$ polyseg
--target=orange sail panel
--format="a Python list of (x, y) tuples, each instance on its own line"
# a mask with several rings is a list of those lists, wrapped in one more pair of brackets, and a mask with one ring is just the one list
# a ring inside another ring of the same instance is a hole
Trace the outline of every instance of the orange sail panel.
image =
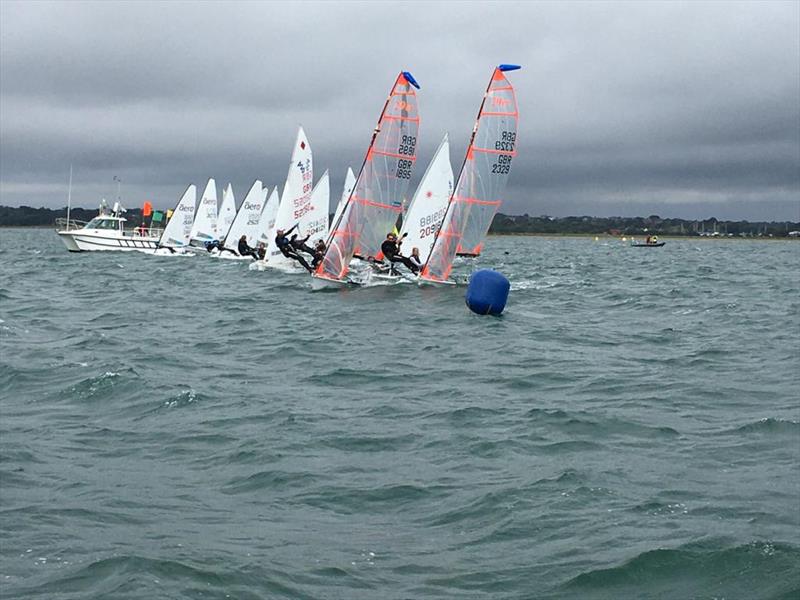
[(416, 157), (416, 146), (420, 119), (418, 114), (417, 97), (414, 90), (415, 82), (402, 73), (397, 78), (383, 109), (354, 188), (338, 221), (332, 225), (325, 255), (315, 273), (319, 277), (341, 281), (348, 273), (349, 264), (356, 250), (365, 258), (378, 256), (382, 242), (395, 223), (402, 209)]
[(421, 278), (435, 281), (443, 281), (449, 277), (456, 254), (463, 253), (476, 255), (480, 253), (482, 241), (501, 202), (513, 159), (516, 155), (518, 112), (516, 100), (513, 88), (501, 69), (496, 67), (482, 103), (458, 181), (429, 258), (423, 269)]

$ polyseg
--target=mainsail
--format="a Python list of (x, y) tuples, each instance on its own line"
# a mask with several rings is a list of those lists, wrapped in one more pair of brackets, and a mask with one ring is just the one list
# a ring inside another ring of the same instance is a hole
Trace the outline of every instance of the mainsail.
[[(269, 200), (266, 202), (258, 224), (257, 244), (263, 243), (268, 247), (270, 235), (273, 231), (280, 202), (280, 198), (278, 190), (278, 186), (274, 186), (272, 193), (269, 196)], [(265, 187), (262, 191), (262, 197), (266, 200), (268, 189)]]
[(317, 277), (338, 281), (343, 280), (348, 271), (350, 261), (357, 250), (364, 257), (377, 256), (386, 233), (392, 228), (402, 207), (414, 164), (419, 124), (417, 98), (413, 88), (420, 89), (410, 72), (400, 72), (380, 116), (354, 189), (339, 219), (332, 228), (324, 257), (314, 273)]
[(421, 263), (425, 262), (430, 254), (435, 237), (447, 209), (448, 203), (453, 191), (454, 176), (450, 161), (448, 135), (445, 134), (416, 191), (404, 218), (400, 234), (403, 244), (403, 252), (408, 256), (415, 247), (419, 249)]
[(256, 237), (258, 232), (258, 227), (264, 206), (265, 192), (262, 188), (262, 181), (256, 180), (246, 195), (226, 236), (224, 246), (229, 249), (237, 251), (238, 246), (238, 242), (242, 235), (246, 236), (248, 240), (248, 244), (253, 245), (253, 241)]
[(422, 271), (421, 280), (442, 281), (447, 279), (452, 269), (453, 260), (459, 250), (474, 255), (479, 253), (482, 241), (487, 232), (492, 219), (501, 201), (513, 158), (516, 154), (516, 141), (518, 113), (514, 90), (504, 73), (521, 67), (514, 65), (500, 65), (494, 71), (481, 105), (457, 184), (441, 226), (437, 234), (431, 254)]
[(195, 185), (191, 184), (187, 188), (175, 208), (165, 228), (159, 241), (159, 247), (179, 248), (188, 246), (194, 218), (195, 208), (197, 197), (197, 189)]
[[(351, 168), (348, 167), (344, 185), (343, 191), (334, 213), (333, 219), (331, 222), (331, 227), (340, 220), (343, 210), (350, 196), (355, 185), (355, 176)], [(331, 234), (329, 229), (328, 236)]]
[(297, 262), (284, 256), (276, 246), (274, 238), (278, 230), (289, 230), (293, 225), (298, 224), (298, 234), (303, 235), (303, 227), (309, 225), (317, 216), (314, 212), (314, 207), (311, 201), (311, 195), (313, 184), (313, 158), (311, 148), (302, 127), (299, 127), (289, 167), (285, 186), (273, 229), (269, 236), (266, 256), (269, 266), (293, 269)]
[(236, 215), (236, 209), (235, 200), (231, 184), (229, 182), (223, 193), (223, 199), (219, 210), (217, 239), (226, 239), (227, 235)]
[(203, 193), (198, 207), (195, 216), (190, 235), (190, 240), (199, 242), (199, 245), (212, 240), (217, 239), (217, 196), (215, 180), (212, 177), (208, 182), (206, 187)]
[(301, 221), (300, 232), (297, 234), (302, 237), (309, 236), (309, 243), (312, 244), (319, 240), (326, 237), (328, 230), (328, 225), (330, 197), (330, 193), (329, 174), (327, 169), (314, 187), (311, 196), (311, 210), (307, 212), (305, 216), (309, 216), (312, 218)]

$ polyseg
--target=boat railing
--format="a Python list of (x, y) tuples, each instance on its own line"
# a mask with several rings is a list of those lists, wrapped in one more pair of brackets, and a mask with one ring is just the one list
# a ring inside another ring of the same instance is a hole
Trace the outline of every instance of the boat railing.
[(148, 228), (139, 226), (132, 229), (128, 229), (124, 230), (123, 234), (134, 238), (155, 237), (160, 237), (163, 232), (163, 228)]
[(62, 230), (66, 231), (82, 229), (88, 222), (74, 219), (58, 218), (55, 221), (55, 226), (57, 230)]

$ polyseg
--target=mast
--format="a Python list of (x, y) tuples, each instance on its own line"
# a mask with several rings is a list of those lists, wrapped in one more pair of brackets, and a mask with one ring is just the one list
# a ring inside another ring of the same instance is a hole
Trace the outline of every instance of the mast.
[(71, 187), (72, 183), (73, 167), (71, 163), (70, 168), (69, 180), (68, 193), (68, 202), (66, 218), (66, 230), (69, 231), (70, 227), (70, 222), (71, 200)]

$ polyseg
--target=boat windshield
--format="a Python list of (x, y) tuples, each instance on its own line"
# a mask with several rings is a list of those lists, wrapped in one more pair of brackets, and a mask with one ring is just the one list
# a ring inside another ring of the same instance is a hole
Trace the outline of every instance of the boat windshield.
[(115, 230), (119, 228), (117, 220), (100, 217), (96, 217), (89, 222), (85, 227), (88, 229), (108, 229)]

